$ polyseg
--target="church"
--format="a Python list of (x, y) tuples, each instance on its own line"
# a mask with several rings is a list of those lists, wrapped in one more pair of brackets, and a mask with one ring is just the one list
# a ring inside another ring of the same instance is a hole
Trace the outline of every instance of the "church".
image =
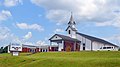
[(53, 35), (49, 40), (50, 40), (50, 46), (49, 51), (92, 51), (105, 50), (110, 49), (116, 51), (119, 49), (119, 46), (118, 46), (107, 41), (99, 38), (84, 34), (77, 31), (76, 27), (76, 23), (73, 18), (72, 13), (70, 19), (68, 23), (68, 27), (66, 29), (67, 35), (57, 34)]

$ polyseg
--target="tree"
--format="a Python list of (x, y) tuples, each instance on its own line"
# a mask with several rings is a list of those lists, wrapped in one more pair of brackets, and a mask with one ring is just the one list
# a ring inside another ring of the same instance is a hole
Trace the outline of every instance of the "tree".
[(0, 49), (0, 53), (7, 53), (8, 49), (8, 46), (4, 47), (1, 47)]
[(6, 46), (5, 48), (4, 46), (3, 53), (7, 53), (8, 51), (8, 46)]
[(0, 53), (3, 53), (3, 47), (0, 48)]

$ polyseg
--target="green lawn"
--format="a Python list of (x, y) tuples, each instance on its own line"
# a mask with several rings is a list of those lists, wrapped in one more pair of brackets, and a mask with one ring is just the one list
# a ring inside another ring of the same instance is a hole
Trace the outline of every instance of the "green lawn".
[(120, 67), (120, 52), (118, 51), (106, 51), (100, 52), (102, 51), (92, 52), (86, 52), (80, 51), (82, 52), (53, 52), (41, 53), (37, 53), (32, 55), (24, 54), (25, 53), (19, 54), (21, 55), (17, 57), (15, 56), (11, 56), (11, 54), (0, 54), (0, 67)]

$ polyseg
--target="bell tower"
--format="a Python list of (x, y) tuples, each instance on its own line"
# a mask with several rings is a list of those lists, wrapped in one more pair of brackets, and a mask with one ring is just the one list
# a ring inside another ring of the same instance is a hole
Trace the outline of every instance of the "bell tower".
[(71, 11), (71, 16), (69, 22), (68, 21), (68, 26), (66, 30), (69, 37), (76, 38), (76, 31), (77, 33), (76, 25), (75, 21), (74, 21), (72, 12)]
[(71, 15), (68, 25), (69, 26), (75, 29), (76, 29), (76, 26), (75, 28), (76, 24), (73, 18), (72, 12), (71, 11)]

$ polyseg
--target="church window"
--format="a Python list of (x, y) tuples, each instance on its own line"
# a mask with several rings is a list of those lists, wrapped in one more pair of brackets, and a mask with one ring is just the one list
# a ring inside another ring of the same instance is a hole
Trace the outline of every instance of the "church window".
[(68, 33), (70, 34), (71, 33), (70, 29)]

